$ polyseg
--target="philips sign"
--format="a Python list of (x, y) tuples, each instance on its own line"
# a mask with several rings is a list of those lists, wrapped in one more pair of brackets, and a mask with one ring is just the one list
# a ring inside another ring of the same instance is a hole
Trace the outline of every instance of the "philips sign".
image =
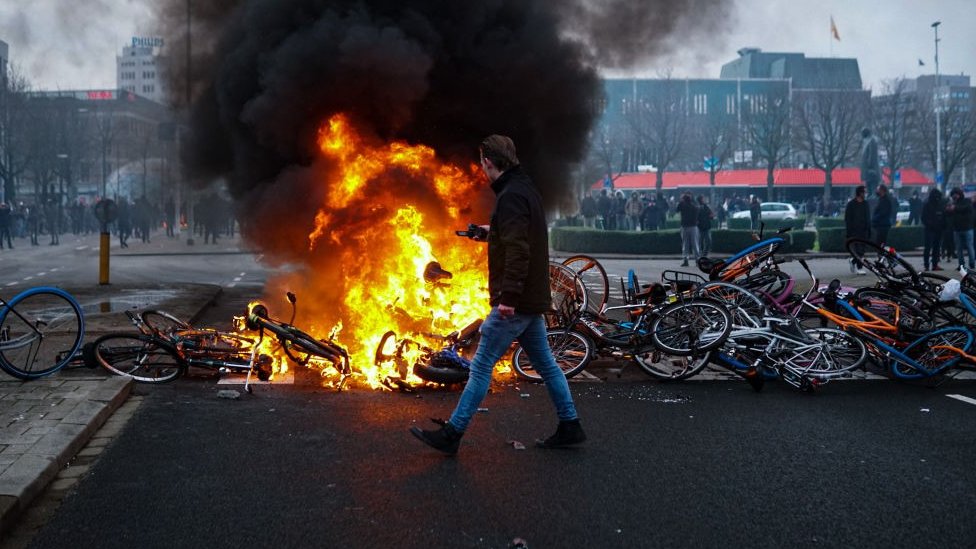
[(164, 42), (163, 38), (157, 37), (132, 37), (131, 42), (131, 47), (162, 47)]

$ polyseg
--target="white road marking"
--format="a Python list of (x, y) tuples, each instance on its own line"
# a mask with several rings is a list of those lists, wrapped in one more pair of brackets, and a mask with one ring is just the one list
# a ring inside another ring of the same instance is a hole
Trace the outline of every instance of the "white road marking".
[(976, 405), (976, 399), (957, 394), (947, 394), (946, 396), (963, 402), (971, 404)]
[(34, 278), (33, 276), (27, 276), (22, 280), (26, 281), (30, 280)]
[(239, 275), (240, 277), (244, 277), (246, 274), (246, 272), (241, 272)]
[(48, 273), (44, 272), (39, 272), (41, 273), (37, 273), (37, 276), (44, 276)]
[(16, 281), (8, 283), (7, 282), (6, 286), (9, 287), (17, 285), (19, 283)]
[(89, 248), (88, 244), (83, 246), (79, 246), (74, 249), (77, 251), (82, 251)]

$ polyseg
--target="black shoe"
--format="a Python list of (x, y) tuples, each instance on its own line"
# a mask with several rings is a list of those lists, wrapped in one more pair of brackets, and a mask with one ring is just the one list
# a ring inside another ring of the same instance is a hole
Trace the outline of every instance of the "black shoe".
[(764, 376), (760, 369), (756, 367), (751, 367), (741, 374), (740, 374), (750, 385), (756, 392), (760, 392), (764, 385)]
[(457, 453), (463, 432), (459, 432), (448, 422), (438, 419), (430, 418), (433, 422), (441, 425), (440, 429), (434, 430), (423, 430), (417, 427), (411, 427), (410, 432), (415, 436), (430, 446), (442, 452), (452, 455)]
[(536, 447), (549, 449), (558, 448), (563, 448), (584, 442), (587, 438), (578, 419), (566, 421), (560, 421), (555, 434), (544, 440), (536, 440)]
[(687, 260), (686, 260), (682, 262), (680, 266), (686, 267), (690, 265), (689, 264)]

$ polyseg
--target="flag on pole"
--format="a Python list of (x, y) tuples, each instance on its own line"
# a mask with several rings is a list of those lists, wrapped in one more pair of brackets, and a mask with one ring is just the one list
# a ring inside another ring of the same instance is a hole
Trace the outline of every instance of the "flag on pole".
[(832, 35), (835, 40), (839, 41), (841, 40), (837, 28), (833, 19), (832, 14), (830, 17), (830, 30)]
[(921, 66), (925, 66), (925, 65), (924, 61), (920, 58), (918, 60), (918, 65)]

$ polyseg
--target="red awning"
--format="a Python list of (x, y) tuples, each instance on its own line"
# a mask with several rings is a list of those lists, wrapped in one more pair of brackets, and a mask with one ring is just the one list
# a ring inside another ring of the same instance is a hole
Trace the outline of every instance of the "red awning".
[[(785, 168), (774, 170), (774, 187), (823, 187), (825, 183), (825, 175), (823, 171), (816, 169)], [(750, 188), (766, 186), (767, 171), (763, 169), (756, 170), (729, 170), (717, 172), (715, 179), (716, 187), (731, 187)], [(663, 189), (698, 188), (709, 188), (709, 173), (702, 171), (695, 172), (665, 172), (663, 178)], [(656, 172), (622, 173), (614, 181), (614, 190), (656, 190)], [(837, 168), (832, 173), (832, 185), (839, 187), (853, 187), (861, 184), (859, 168)], [(900, 170), (901, 184), (905, 186), (915, 186), (934, 185), (933, 181), (914, 168), (904, 168)], [(592, 191), (604, 188), (602, 179), (591, 186)], [(884, 170), (884, 183), (891, 185), (889, 170)]]

